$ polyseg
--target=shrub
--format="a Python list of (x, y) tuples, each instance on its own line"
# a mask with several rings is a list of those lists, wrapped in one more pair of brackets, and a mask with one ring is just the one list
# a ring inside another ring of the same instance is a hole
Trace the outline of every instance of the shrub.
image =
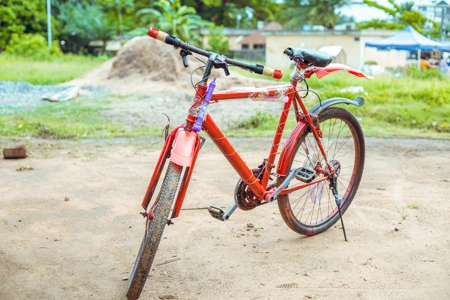
[(229, 44), (228, 40), (222, 32), (223, 29), (221, 27), (217, 27), (210, 30), (212, 34), (209, 38), (208, 43), (210, 47), (210, 50), (219, 54), (225, 54), (225, 55), (230, 57), (231, 53), (229, 49)]
[(262, 125), (266, 123), (276, 121), (276, 116), (270, 114), (265, 112), (260, 111), (256, 111), (254, 114), (246, 118), (229, 123), (228, 126), (232, 129), (246, 129), (257, 128)]
[(407, 71), (407, 75), (413, 78), (418, 79), (432, 79), (434, 78), (439, 79), (443, 79), (444, 75), (442, 74), (438, 68), (430, 69), (418, 69), (414, 67), (412, 67), (405, 70)]
[(13, 34), (9, 43), (6, 48), (5, 52), (14, 55), (27, 57), (32, 58), (39, 60), (44, 60), (49, 58), (53, 55), (57, 56), (62, 55), (62, 53), (59, 47), (59, 42), (54, 40), (50, 49), (44, 37), (39, 34), (22, 34), (24, 35)]

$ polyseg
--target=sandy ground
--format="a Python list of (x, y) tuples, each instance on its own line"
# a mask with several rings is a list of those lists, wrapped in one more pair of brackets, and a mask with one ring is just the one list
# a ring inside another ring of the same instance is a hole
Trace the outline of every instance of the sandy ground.
[[(340, 224), (315, 237), (302, 237), (290, 230), (283, 222), (276, 204), (269, 204), (248, 212), (236, 211), (229, 221), (221, 222), (212, 218), (204, 208), (210, 205), (226, 208), (232, 204), (234, 187), (238, 177), (211, 141), (207, 142), (199, 157), (181, 215), (165, 232), (141, 299), (450, 299), (450, 176), (447, 171), (450, 164), (450, 141), (434, 141), (367, 138), (366, 166), (359, 192), (344, 217), (349, 241), (345, 243)], [(144, 231), (145, 221), (140, 215), (140, 205), (161, 145), (149, 145), (155, 140), (71, 141), (32, 140), (19, 141), (27, 146), (29, 158), (21, 160), (0, 160), (0, 299), (124, 299), (127, 283)], [(193, 92), (187, 79), (196, 65), (192, 63), (189, 70), (181, 67), (178, 51), (167, 52), (167, 45), (146, 39), (137, 39), (121, 50), (117, 57), (82, 77), (66, 84), (75, 86), (98, 85), (109, 88), (115, 93), (137, 93), (151, 96), (131, 105), (118, 103), (106, 113), (108, 117), (130, 126), (165, 124), (165, 117), (161, 114), (182, 109), (182, 115), (171, 115), (172, 125), (182, 122), (191, 98), (183, 93)], [(271, 139), (233, 139), (233, 143), (250, 166), (255, 167), (268, 155)], [(221, 126), (259, 108), (260, 103), (242, 106), (230, 102), (210, 107), (210, 113), (220, 112), (223, 117), (215, 119)], [(261, 86), (274, 84), (234, 75), (227, 79), (219, 73), (220, 90), (236, 86)], [(0, 137), (0, 148), (11, 146), (15, 141)], [(268, 112), (279, 109), (279, 103), (265, 105)], [(160, 96), (161, 91), (170, 93)]]
[[(220, 222), (210, 217), (204, 207), (211, 205), (227, 208), (233, 201), (233, 191), (237, 176), (211, 142), (207, 142), (200, 155), (182, 213), (173, 226), (167, 228), (141, 299), (448, 299), (450, 295), (450, 176), (447, 171), (450, 160), (450, 141), (435, 141), (367, 138), (367, 161), (361, 186), (356, 198), (344, 217), (349, 241), (345, 242), (339, 225), (322, 234), (310, 238), (296, 235), (282, 221), (275, 203), (247, 212), (237, 211), (228, 222)], [(139, 215), (141, 201), (158, 153), (158, 146), (146, 146), (143, 141), (85, 142), (54, 142), (42, 140), (29, 140), (30, 157), (23, 160), (0, 160), (0, 299), (124, 299), (127, 282), (144, 230), (144, 219)], [(267, 154), (270, 140), (235, 139), (234, 143), (250, 166), (256, 166)], [(3, 138), (1, 147), (9, 142)]]

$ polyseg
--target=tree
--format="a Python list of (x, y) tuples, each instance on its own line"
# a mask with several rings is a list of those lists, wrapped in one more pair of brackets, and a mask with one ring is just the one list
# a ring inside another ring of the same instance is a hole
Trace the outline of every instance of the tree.
[(207, 26), (212, 26), (212, 23), (202, 19), (196, 12), (195, 8), (185, 5), (181, 5), (180, 0), (162, 0), (154, 3), (154, 8), (147, 8), (141, 9), (136, 13), (141, 19), (142, 22), (149, 26), (155, 27), (170, 34), (177, 36), (183, 40), (196, 43), (200, 43), (199, 28)]
[(63, 26), (63, 31), (74, 44), (74, 49), (72, 49), (75, 53), (87, 47), (90, 41), (97, 40), (101, 40), (103, 43), (103, 53), (105, 50), (106, 42), (114, 36), (114, 24), (108, 21), (104, 13), (99, 6), (95, 6), (78, 4), (72, 4), (68, 2), (63, 4), (59, 7), (60, 11), (59, 19), (60, 19)]
[(212, 34), (209, 38), (208, 42), (210, 50), (217, 53), (221, 54), (225, 54), (225, 55), (230, 57), (231, 53), (229, 49), (229, 44), (228, 40), (222, 32), (224, 28), (220, 27), (216, 27), (211, 29)]
[(425, 17), (418, 11), (413, 11), (414, 1), (409, 1), (405, 2), (399, 5), (393, 0), (388, 0), (392, 7), (380, 5), (376, 1), (368, 0), (364, 0), (365, 4), (371, 7), (377, 8), (384, 11), (393, 18), (393, 22), (375, 22), (373, 20), (365, 24), (358, 24), (358, 28), (362, 29), (365, 28), (375, 28), (392, 29), (392, 27), (400, 29), (410, 25), (417, 31), (424, 34), (424, 25), (429, 21), (435, 28), (439, 27), (437, 23)]
[(351, 0), (301, 0), (299, 4), (298, 1), (287, 1), (287, 8), (281, 11), (279, 16), (286, 21), (285, 26), (289, 28), (295, 28), (304, 24), (321, 25), (329, 29), (333, 29), (338, 24), (338, 20), (343, 17), (337, 10), (342, 7), (351, 4)]
[[(237, 23), (237, 14), (241, 14), (241, 27), (255, 27), (258, 20), (259, 21), (278, 21), (276, 13), (284, 9), (285, 4), (275, 0), (206, 0), (183, 0), (184, 5), (195, 7), (197, 12), (203, 19), (211, 21), (220, 26), (236, 27)], [(250, 20), (244, 20), (248, 11), (252, 11)]]
[[(46, 37), (47, 35), (47, 25), (46, 0), (0, 0), (0, 52), (8, 44), (11, 38), (12, 34), (16, 34), (20, 35), (26, 33), (38, 33)], [(59, 22), (52, 17), (52, 32), (56, 37), (60, 31)]]
[(233, 3), (229, 3), (227, 6), (225, 18), (228, 22), (227, 23), (230, 27), (249, 28), (256, 28), (256, 19), (254, 16), (255, 11), (251, 8), (247, 6), (242, 8), (239, 7)]
[(119, 35), (123, 35), (124, 23), (123, 16), (124, 14), (128, 14), (133, 10), (134, 6), (134, 1), (132, 0), (96, 0), (96, 4), (107, 9), (107, 10), (111, 12), (117, 17), (118, 25), (117, 32), (118, 30)]
[(413, 10), (414, 5), (414, 1), (406, 1), (408, 2), (404, 2), (400, 4), (401, 12), (405, 12), (408, 11), (412, 12)]

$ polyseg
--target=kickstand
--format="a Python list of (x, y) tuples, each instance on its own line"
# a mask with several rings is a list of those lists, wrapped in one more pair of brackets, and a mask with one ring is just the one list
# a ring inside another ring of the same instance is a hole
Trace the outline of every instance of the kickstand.
[(341, 206), (342, 200), (338, 193), (337, 188), (337, 179), (333, 178), (331, 181), (331, 185), (330, 185), (334, 196), (335, 198), (336, 204), (338, 208), (339, 216), (340, 218), (343, 231), (345, 240), (347, 243), (347, 240), (345, 228), (342, 216), (341, 210)]

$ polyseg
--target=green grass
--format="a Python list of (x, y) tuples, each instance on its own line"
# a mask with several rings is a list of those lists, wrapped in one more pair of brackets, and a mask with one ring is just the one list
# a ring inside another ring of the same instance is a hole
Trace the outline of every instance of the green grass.
[(71, 55), (65, 55), (61, 57), (55, 57), (50, 61), (37, 61), (30, 58), (13, 56), (4, 53), (0, 53), (0, 80), (7, 81), (26, 81), (33, 84), (50, 85), (66, 82), (81, 76), (107, 60), (107, 58), (90, 57)]
[[(450, 82), (449, 78), (438, 79), (434, 78), (423, 79), (405, 78), (395, 79), (391, 77), (377, 77), (371, 81), (360, 79), (344, 74), (345, 76), (340, 75), (333, 78), (323, 78), (320, 87), (324, 99), (330, 97), (341, 97), (352, 98), (356, 96), (362, 96), (365, 100), (365, 105), (358, 107), (346, 106), (356, 116), (362, 119), (361, 123), (367, 134), (372, 135), (404, 135), (408, 136), (412, 133), (425, 137), (428, 133), (434, 136), (442, 133), (442, 137), (450, 137), (450, 89), (448, 89)], [(339, 91), (343, 88), (352, 85), (362, 85), (369, 95), (356, 95)]]
[(43, 102), (39, 107), (32, 111), (17, 113), (13, 115), (0, 115), (0, 132), (0, 136), (29, 136), (55, 138), (70, 138), (74, 139), (83, 138), (104, 138), (127, 137), (156, 136), (161, 134), (161, 128), (137, 127), (133, 128), (129, 128), (123, 125), (119, 122), (114, 122), (106, 117), (102, 116), (100, 112), (108, 109), (108, 105), (115, 101), (125, 101), (118, 97), (116, 98), (111, 96), (106, 99), (84, 99), (58, 103), (51, 103)]
[[(387, 76), (376, 77), (373, 81), (355, 77), (346, 73), (341, 72), (329, 75), (319, 80), (315, 76), (308, 80), (309, 87), (319, 93), (322, 100), (333, 97), (342, 97), (352, 99), (358, 96), (365, 98), (365, 103), (361, 108), (349, 105), (342, 106), (351, 111), (360, 121), (366, 136), (389, 137), (397, 137), (445, 139), (450, 139), (450, 88), (450, 78), (446, 77), (436, 78), (431, 77), (422, 79), (408, 77), (397, 79)], [(278, 121), (278, 116), (268, 117), (264, 116), (266, 120), (250, 131), (244, 127), (226, 131), (227, 135), (242, 136), (270, 136), (275, 131), (267, 128), (275, 128)], [(344, 87), (362, 85), (367, 94), (355, 94), (348, 92), (340, 92)], [(318, 98), (311, 93), (305, 100), (308, 108), (318, 103)], [(262, 116), (257, 113), (239, 122), (243, 124), (250, 123)], [(286, 129), (295, 127), (292, 111)]]
[[(414, 72), (409, 76), (397, 79), (389, 76), (378, 76), (373, 81), (355, 77), (343, 72), (339, 72), (327, 76), (319, 80), (314, 76), (308, 80), (309, 87), (320, 94), (322, 100), (332, 97), (354, 98), (361, 95), (365, 100), (363, 107), (346, 106), (360, 121), (366, 136), (450, 139), (450, 78), (431, 74)], [(13, 115), (0, 115), (0, 136), (43, 136), (63, 138), (128, 137), (160, 135), (161, 128), (129, 128), (100, 116), (100, 111), (108, 109), (109, 104), (124, 101), (139, 101), (139, 97), (126, 100), (122, 97), (108, 96), (104, 99), (78, 100), (52, 104), (44, 103), (35, 110)], [(102, 63), (104, 59), (88, 57), (66, 56), (49, 61), (39, 62), (24, 58), (17, 58), (0, 53), (0, 80), (28, 81), (34, 84), (54, 84), (67, 81), (83, 74)], [(223, 132), (230, 136), (273, 136), (278, 120), (278, 116), (260, 112), (256, 112)], [(340, 91), (345, 87), (362, 85), (367, 94), (355, 94)], [(286, 136), (295, 125), (294, 115), (291, 111), (285, 130)], [(317, 97), (311, 93), (305, 100), (307, 108), (319, 103)], [(258, 78), (265, 78), (259, 75), (240, 70), (239, 73)], [(287, 75), (279, 83), (284, 84), (289, 80)], [(285, 74), (289, 74), (288, 69)]]
[(409, 209), (419, 209), (419, 205), (415, 204), (412, 204), (407, 206)]

